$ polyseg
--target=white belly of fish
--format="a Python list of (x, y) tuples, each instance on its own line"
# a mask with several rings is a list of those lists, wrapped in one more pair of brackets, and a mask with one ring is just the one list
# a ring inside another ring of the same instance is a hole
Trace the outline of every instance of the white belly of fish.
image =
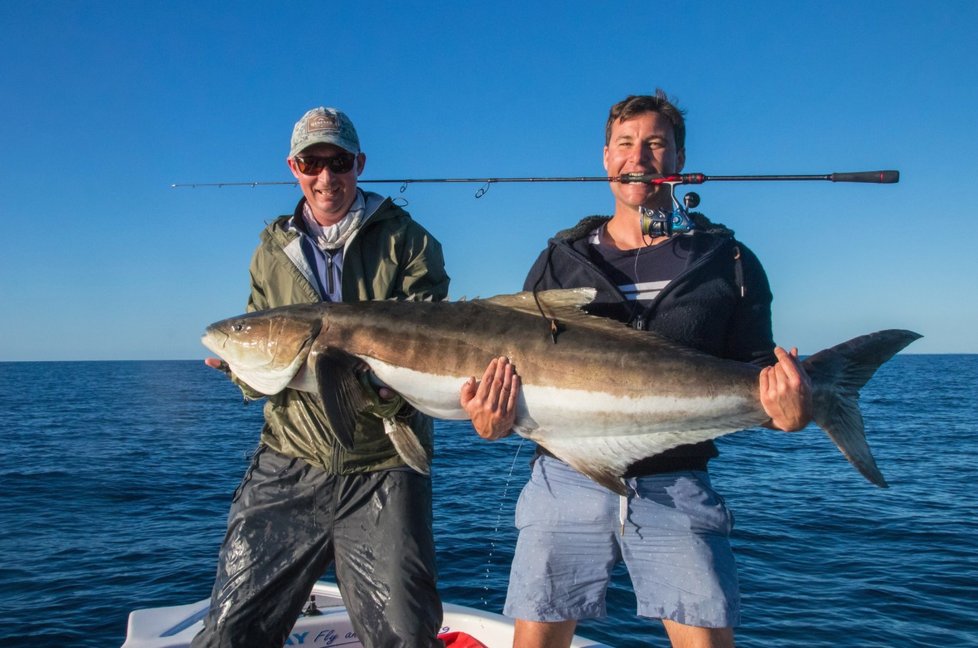
[[(712, 396), (677, 396), (645, 394), (637, 398), (619, 396), (600, 391), (537, 386), (523, 384), (517, 408), (516, 430), (531, 439), (552, 442), (555, 435), (578, 444), (587, 439), (604, 438), (598, 443), (607, 443), (610, 437), (661, 435), (663, 443), (669, 447), (702, 440), (761, 423), (766, 419), (758, 401), (734, 394), (719, 394)], [(418, 410), (439, 419), (462, 420), (469, 418), (459, 402), (460, 389), (469, 376), (448, 376), (416, 371), (364, 357), (365, 361), (380, 380), (399, 393)]]
[(435, 418), (451, 420), (460, 420), (469, 418), (459, 402), (460, 389), (469, 376), (450, 376), (421, 372), (390, 364), (368, 357), (360, 356), (370, 367), (375, 376), (382, 382), (401, 395), (418, 410)]

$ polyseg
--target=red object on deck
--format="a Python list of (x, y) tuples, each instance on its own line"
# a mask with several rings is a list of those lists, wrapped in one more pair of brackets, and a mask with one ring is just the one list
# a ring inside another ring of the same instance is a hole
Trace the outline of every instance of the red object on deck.
[(462, 632), (449, 632), (438, 635), (438, 638), (442, 640), (447, 648), (489, 648), (487, 646), (470, 635)]

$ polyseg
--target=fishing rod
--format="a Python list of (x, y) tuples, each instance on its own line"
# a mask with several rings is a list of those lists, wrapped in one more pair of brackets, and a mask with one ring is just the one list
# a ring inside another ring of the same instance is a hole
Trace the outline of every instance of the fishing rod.
[(671, 212), (639, 206), (641, 231), (644, 235), (654, 237), (670, 236), (693, 230), (695, 226), (689, 211), (700, 204), (700, 196), (694, 192), (689, 192), (683, 196), (682, 203), (676, 197), (676, 187), (681, 185), (702, 184), (708, 181), (821, 181), (890, 184), (899, 182), (899, 170), (881, 170), (837, 173), (802, 175), (744, 175), (710, 176), (700, 173), (662, 175), (658, 174), (626, 174), (630, 178), (622, 182), (647, 182), (653, 185), (669, 185), (673, 208)]
[[(712, 176), (700, 173), (676, 174), (669, 175), (630, 173), (617, 176), (527, 177), (427, 178), (395, 179), (358, 179), (358, 183), (401, 184), (403, 188), (410, 184), (423, 183), (479, 183), (485, 185), (500, 183), (569, 182), (607, 182), (665, 184), (701, 184), (708, 181), (783, 181), (816, 180), (836, 182), (895, 183), (899, 181), (899, 172), (894, 170), (805, 175), (723, 175)], [(298, 181), (252, 181), (248, 182), (183, 183), (173, 183), (170, 188), (227, 187), (250, 187), (284, 185), (296, 186)]]
[[(686, 193), (681, 203), (676, 196), (676, 187), (682, 185), (699, 185), (707, 182), (770, 181), (818, 181), (890, 184), (899, 182), (899, 170), (880, 170), (804, 175), (709, 175), (701, 173), (671, 174), (643, 173), (628, 173), (615, 176), (535, 177), (430, 178), (388, 179), (358, 179), (358, 184), (400, 184), (402, 194), (410, 184), (429, 183), (479, 183), (483, 185), (475, 194), (476, 199), (483, 197), (493, 183), (592, 182), (642, 183), (669, 186), (673, 208), (672, 213), (640, 207), (643, 234), (654, 236), (667, 236), (692, 230), (694, 226), (688, 211), (699, 204), (701, 198), (694, 192)], [(171, 184), (171, 188), (226, 187), (252, 187), (282, 185), (297, 185), (298, 181), (255, 181), (251, 182), (182, 183)]]

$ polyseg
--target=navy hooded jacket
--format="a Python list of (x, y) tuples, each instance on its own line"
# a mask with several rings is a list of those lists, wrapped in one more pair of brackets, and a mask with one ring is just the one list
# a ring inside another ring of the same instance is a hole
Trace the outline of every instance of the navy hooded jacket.
[[(611, 218), (600, 216), (587, 217), (572, 228), (558, 233), (536, 260), (525, 281), (524, 290), (591, 287), (598, 291), (594, 300), (586, 309), (589, 313), (622, 321), (639, 330), (647, 330), (692, 348), (718, 357), (766, 366), (775, 363), (771, 318), (772, 296), (766, 275), (757, 257), (733, 237), (733, 232), (720, 225), (714, 225), (700, 214), (694, 214), (697, 229), (681, 238), (676, 244), (686, 246), (688, 253), (686, 266), (647, 307), (626, 299), (613, 280), (589, 259), (589, 234)], [(626, 473), (628, 477), (680, 470), (706, 470), (708, 460), (718, 455), (714, 442), (708, 441), (678, 447), (633, 465)]]

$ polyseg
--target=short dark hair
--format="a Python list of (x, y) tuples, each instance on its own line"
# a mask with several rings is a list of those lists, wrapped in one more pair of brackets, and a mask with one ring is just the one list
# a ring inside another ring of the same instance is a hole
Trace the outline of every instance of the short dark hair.
[(615, 122), (619, 123), (635, 117), (641, 114), (651, 112), (662, 114), (672, 123), (675, 143), (678, 150), (683, 150), (685, 143), (685, 110), (679, 108), (674, 102), (669, 100), (665, 92), (657, 88), (654, 95), (632, 95), (612, 106), (606, 125), (606, 147), (610, 142), (612, 127)]

